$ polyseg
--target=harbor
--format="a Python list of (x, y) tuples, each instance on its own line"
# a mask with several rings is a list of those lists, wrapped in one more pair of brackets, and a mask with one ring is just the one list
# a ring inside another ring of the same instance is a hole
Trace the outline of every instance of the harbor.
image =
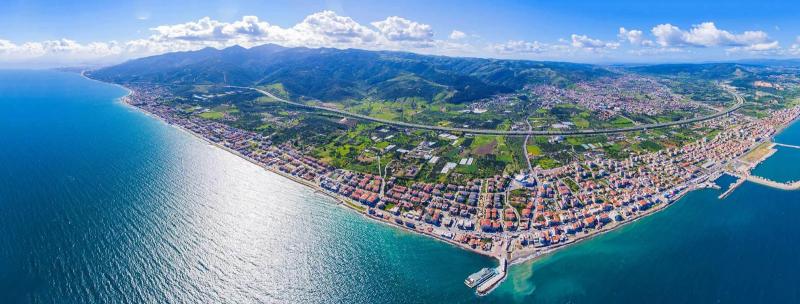
[[(729, 195), (737, 188), (743, 184), (746, 179), (739, 177), (736, 178), (738, 179), (734, 182), (729, 186), (728, 185), (728, 189), (718, 196), (718, 199), (723, 199)], [(729, 173), (725, 173), (732, 176), (736, 175)]]
[(476, 289), (476, 293), (480, 296), (486, 295), (496, 288), (507, 276), (508, 264), (507, 259), (501, 259), (499, 265), (495, 268), (484, 268), (466, 278), (465, 283), (468, 287)]
[(800, 149), (800, 146), (775, 142), (771, 141), (767, 141), (758, 145), (737, 160), (739, 164), (735, 172), (726, 171), (723, 173), (735, 177), (737, 180), (728, 187), (723, 193), (718, 196), (719, 199), (724, 199), (742, 185), (745, 181), (780, 190), (789, 191), (800, 190), (800, 181), (795, 180), (783, 182), (777, 181), (764, 177), (753, 174), (752, 170), (772, 156), (778, 151), (775, 147), (783, 147), (793, 149)]

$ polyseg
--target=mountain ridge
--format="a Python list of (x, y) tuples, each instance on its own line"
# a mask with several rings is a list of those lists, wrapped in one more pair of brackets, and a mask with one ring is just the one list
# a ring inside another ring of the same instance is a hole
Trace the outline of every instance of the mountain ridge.
[(298, 47), (290, 48), (272, 44), (266, 44), (249, 48), (235, 46), (223, 49), (206, 48), (194, 51), (177, 52), (140, 58), (89, 72), (90, 77), (117, 83), (146, 82), (169, 84), (220, 84), (244, 86), (260, 86), (281, 83), (291, 97), (332, 101), (372, 99), (395, 100), (407, 98), (420, 98), (427, 101), (465, 102), (518, 90), (529, 84), (548, 84), (564, 86), (580, 81), (612, 76), (617, 74), (601, 66), (576, 63), (438, 56), (392, 51), (375, 51), (355, 49), (314, 48)]

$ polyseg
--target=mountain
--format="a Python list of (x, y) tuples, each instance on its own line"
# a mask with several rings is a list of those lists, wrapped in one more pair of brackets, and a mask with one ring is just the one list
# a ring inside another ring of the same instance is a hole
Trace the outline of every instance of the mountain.
[(757, 65), (771, 67), (800, 67), (800, 59), (747, 59), (738, 61), (739, 63), (753, 65)]
[(488, 97), (495, 94), (516, 91), (529, 84), (549, 84), (564, 86), (580, 81), (616, 75), (603, 67), (585, 64), (432, 56), (404, 52), (372, 51), (353, 49), (313, 48), (289, 48), (271, 44), (248, 48), (236, 46), (223, 49), (206, 48), (196, 51), (170, 53), (132, 60), (124, 63), (90, 72), (90, 76), (97, 79), (118, 83), (143, 82), (169, 84), (223, 84), (245, 86), (256, 86), (280, 83), (293, 98), (309, 98), (327, 101), (356, 100), (367, 98), (390, 100), (414, 97), (430, 101), (442, 100), (457, 103)]
[(628, 67), (627, 70), (637, 73), (654, 75), (659, 76), (684, 76), (703, 79), (709, 79), (716, 80), (742, 76), (751, 72), (749, 71), (757, 66), (749, 64), (737, 63), (704, 63), (700, 64), (662, 64), (638, 66)]

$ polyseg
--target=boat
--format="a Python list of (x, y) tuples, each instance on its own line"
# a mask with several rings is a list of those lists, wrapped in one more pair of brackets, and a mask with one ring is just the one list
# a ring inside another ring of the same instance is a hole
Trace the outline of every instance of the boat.
[(469, 276), (464, 282), (469, 288), (473, 288), (478, 285), (486, 281), (496, 275), (497, 273), (496, 269), (492, 268), (484, 268), (479, 271)]

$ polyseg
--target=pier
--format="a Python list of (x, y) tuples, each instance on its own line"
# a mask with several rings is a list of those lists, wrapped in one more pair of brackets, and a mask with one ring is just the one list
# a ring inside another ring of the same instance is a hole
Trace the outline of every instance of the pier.
[(800, 181), (782, 182), (778, 182), (762, 177), (748, 174), (744, 175), (745, 176), (729, 172), (724, 172), (727, 174), (738, 178), (737, 182), (729, 188), (726, 192), (719, 196), (720, 200), (721, 199), (728, 195), (734, 189), (742, 184), (745, 180), (751, 182), (761, 185), (777, 189), (791, 191), (800, 190)]
[(786, 190), (791, 191), (800, 189), (800, 181), (796, 181), (787, 183), (778, 182), (765, 178), (757, 176), (751, 175), (746, 178), (746, 179), (751, 182), (762, 185), (782, 190)]
[(798, 149), (800, 149), (800, 146), (796, 145), (785, 144), (779, 143), (774, 143), (774, 145), (784, 147)]
[(737, 177), (737, 180), (729, 186), (729, 187), (725, 192), (718, 196), (719, 199), (723, 199), (729, 195), (737, 188), (742, 184), (743, 184), (746, 179), (732, 174), (728, 174)]
[(478, 295), (485, 295), (492, 291), (501, 282), (506, 278), (507, 272), (508, 263), (507, 259), (504, 258), (500, 260), (500, 265), (496, 268), (497, 274), (484, 282), (483, 282), (477, 286), (476, 291)]

